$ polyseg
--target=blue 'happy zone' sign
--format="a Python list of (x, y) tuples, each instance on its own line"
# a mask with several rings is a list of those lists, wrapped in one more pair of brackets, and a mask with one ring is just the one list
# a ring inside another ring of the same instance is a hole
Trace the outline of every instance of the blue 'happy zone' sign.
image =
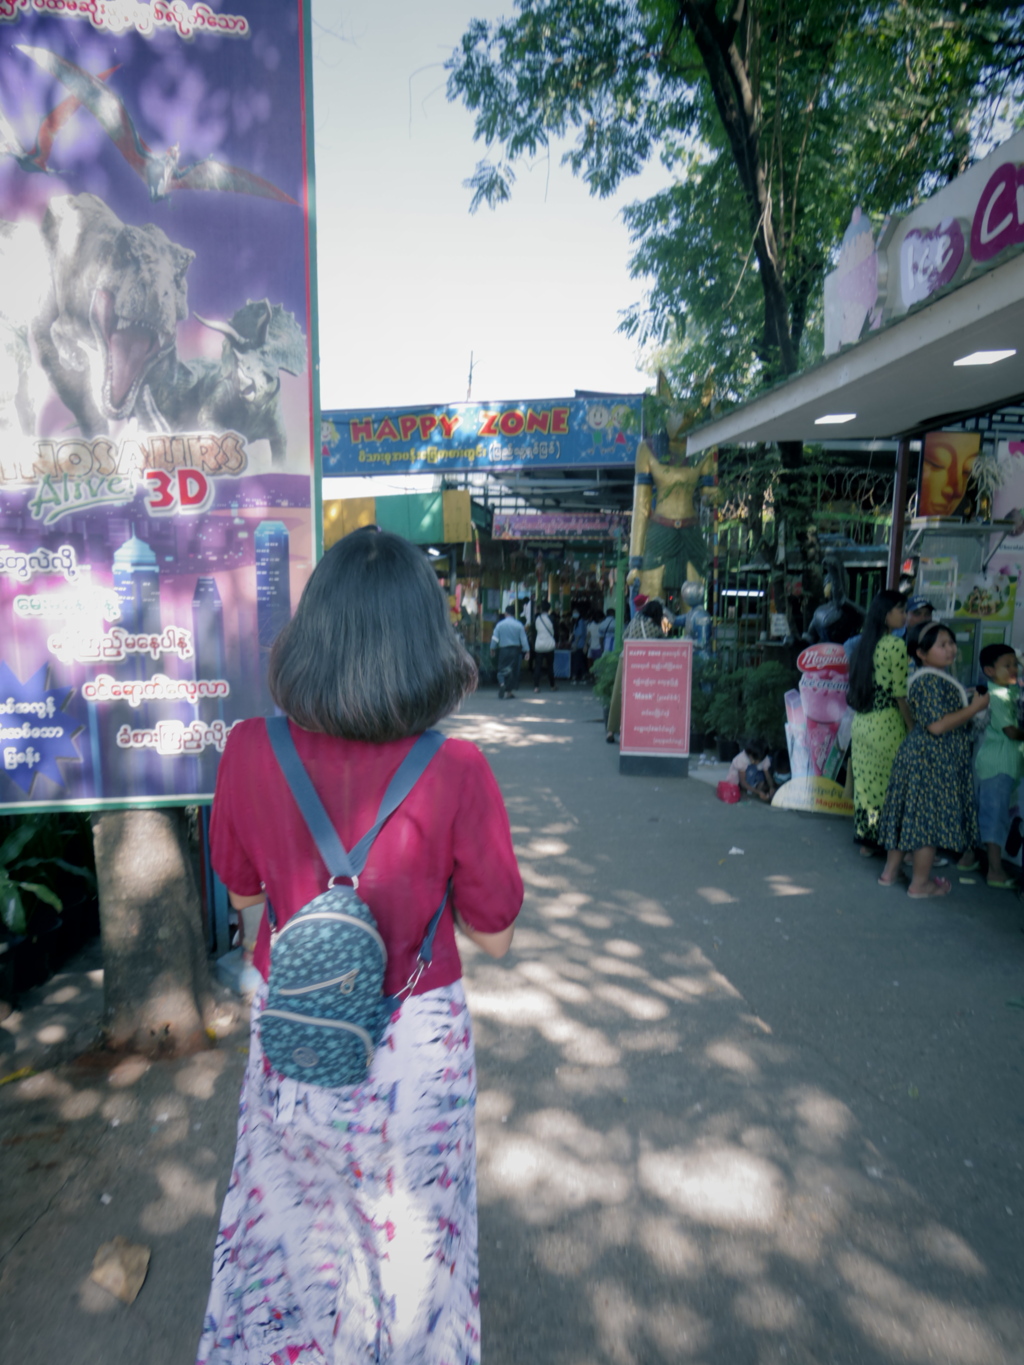
[(641, 399), (627, 397), (549, 400), (529, 402), (453, 404), (441, 407), (323, 412), (321, 439), (324, 476), (557, 467), (593, 468), (631, 466), (635, 461), (641, 426)]

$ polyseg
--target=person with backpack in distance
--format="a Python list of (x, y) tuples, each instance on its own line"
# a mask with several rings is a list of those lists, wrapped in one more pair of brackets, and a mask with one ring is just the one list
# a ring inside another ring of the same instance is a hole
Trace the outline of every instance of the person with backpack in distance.
[(539, 604), (539, 610), (535, 622), (534, 661), (534, 692), (539, 694), (541, 678), (547, 676), (551, 690), (557, 690), (553, 671), (556, 642), (555, 626), (550, 615), (550, 602), (544, 598)]
[[(476, 668), (449, 622), (447, 603), (425, 555), (400, 537), (366, 528), (344, 537), (321, 559), (271, 653), (268, 685), (282, 715), (233, 725), (220, 765), (210, 827), (211, 861), (238, 909), (266, 901), (253, 958), (262, 979), (253, 999), (249, 1059), (242, 1089), (236, 1151), (216, 1242), (211, 1290), (197, 1357), (199, 1365), (347, 1365), (358, 1360), (424, 1365), (480, 1361), (475, 1139), (476, 1072), (455, 929), (495, 959), (507, 953), (524, 893), (502, 796), (486, 760), (475, 745), (432, 730), (476, 687)], [(380, 623), (396, 600), (410, 606), (406, 630), (381, 633)]]

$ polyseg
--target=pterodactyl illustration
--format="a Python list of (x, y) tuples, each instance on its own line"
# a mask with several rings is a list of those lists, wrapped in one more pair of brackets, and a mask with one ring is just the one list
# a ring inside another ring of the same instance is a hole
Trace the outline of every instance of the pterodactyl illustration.
[(162, 154), (154, 152), (139, 136), (122, 100), (98, 79), (75, 64), (49, 50), (17, 44), (18, 49), (63, 83), (77, 100), (88, 108), (129, 164), (145, 182), (151, 201), (165, 200), (177, 189), (208, 190), (243, 193), (295, 204), (295, 200), (268, 181), (247, 171), (209, 158), (185, 167), (179, 165), (180, 148), (176, 143)]
[[(0, 109), (0, 156), (11, 156), (22, 170), (29, 173), (53, 173), (47, 164), (56, 135), (83, 102), (73, 93), (59, 103), (43, 120), (39, 127), (34, 145), (29, 149), (25, 149), (4, 113)], [(92, 79), (103, 82), (119, 68), (115, 65)]]

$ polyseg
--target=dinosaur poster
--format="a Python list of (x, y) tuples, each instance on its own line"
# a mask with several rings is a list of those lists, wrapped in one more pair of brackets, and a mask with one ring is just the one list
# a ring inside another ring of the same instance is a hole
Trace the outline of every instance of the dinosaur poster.
[(297, 600), (314, 562), (314, 316), (307, 117), (309, 0), (0, 0), (0, 809), (178, 803), (211, 797), (220, 753), (234, 721), (272, 710), (265, 680), (269, 649)]

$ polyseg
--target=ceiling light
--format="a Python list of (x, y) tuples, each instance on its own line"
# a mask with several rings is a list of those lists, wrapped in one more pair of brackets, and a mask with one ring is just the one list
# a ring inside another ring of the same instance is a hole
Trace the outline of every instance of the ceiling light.
[(836, 424), (840, 424), (855, 420), (857, 413), (838, 413), (836, 414), (827, 414), (815, 419), (815, 425)]
[(983, 350), (974, 352), (958, 359), (953, 362), (955, 367), (987, 365), (993, 364), (1013, 356), (1017, 353), (1016, 348), (999, 350)]

